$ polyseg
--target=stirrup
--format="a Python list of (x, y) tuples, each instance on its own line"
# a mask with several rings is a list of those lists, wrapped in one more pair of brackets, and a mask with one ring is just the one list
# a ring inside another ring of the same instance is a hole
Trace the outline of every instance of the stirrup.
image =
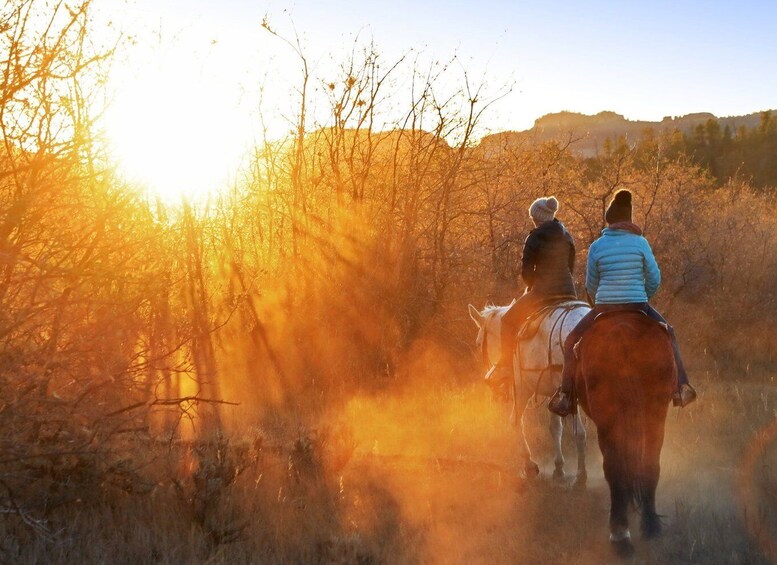
[(551, 412), (561, 417), (565, 417), (576, 412), (576, 404), (571, 397), (572, 395), (559, 388), (549, 401), (548, 408)]
[(491, 367), (485, 374), (485, 380), (491, 382), (496, 382), (507, 379), (508, 380), (513, 378), (513, 371), (511, 367), (504, 365), (496, 364)]
[(673, 398), (673, 405), (682, 408), (687, 406), (697, 399), (697, 393), (693, 386), (688, 383), (685, 383), (680, 386), (679, 390), (674, 393)]

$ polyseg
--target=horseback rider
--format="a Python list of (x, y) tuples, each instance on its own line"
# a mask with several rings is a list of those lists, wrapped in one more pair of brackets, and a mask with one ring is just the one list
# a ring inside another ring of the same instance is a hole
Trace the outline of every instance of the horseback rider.
[(603, 229), (602, 234), (590, 247), (587, 262), (586, 289), (594, 301), (593, 309), (582, 319), (568, 336), (564, 344), (564, 362), (561, 387), (549, 404), (549, 409), (562, 417), (575, 411), (574, 382), (577, 367), (574, 347), (599, 314), (612, 311), (637, 310), (666, 326), (672, 341), (678, 377), (677, 389), (674, 395), (673, 405), (683, 407), (697, 399), (695, 389), (689, 384), (688, 377), (680, 355), (677, 340), (673, 330), (661, 315), (648, 302), (658, 289), (660, 282), (660, 271), (649, 243), (642, 235), (641, 229), (632, 222), (632, 194), (627, 190), (620, 190), (615, 195), (604, 214), (608, 226)]
[(513, 354), (516, 344), (518, 330), (530, 315), (545, 305), (563, 300), (577, 298), (572, 276), (575, 262), (575, 247), (573, 239), (562, 223), (554, 218), (560, 204), (554, 196), (544, 198), (537, 198), (528, 209), (535, 226), (525, 240), (522, 257), (521, 276), (527, 287), (524, 293), (509, 309), (502, 317), (501, 344), (501, 353), (500, 360), (486, 375), (486, 379), (497, 381), (513, 378)]

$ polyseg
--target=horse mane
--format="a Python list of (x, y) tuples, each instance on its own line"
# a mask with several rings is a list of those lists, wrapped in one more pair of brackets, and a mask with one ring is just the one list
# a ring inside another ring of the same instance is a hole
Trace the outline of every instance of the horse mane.
[(486, 316), (491, 314), (499, 310), (503, 306), (499, 306), (492, 303), (487, 303), (484, 307), (481, 312), (481, 315)]
[(508, 308), (513, 305), (517, 301), (514, 299), (510, 304), (499, 306), (501, 305), (496, 305), (492, 303), (488, 303), (482, 308), (481, 315), (485, 317), (502, 309)]

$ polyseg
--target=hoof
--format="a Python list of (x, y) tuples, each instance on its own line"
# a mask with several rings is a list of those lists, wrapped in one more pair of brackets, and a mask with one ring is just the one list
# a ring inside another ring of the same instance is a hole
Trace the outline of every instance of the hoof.
[(564, 482), (566, 478), (566, 476), (563, 467), (556, 467), (554, 470), (553, 475), (553, 479), (558, 482)]
[(629, 558), (633, 556), (635, 552), (634, 546), (629, 538), (616, 541), (611, 540), (611, 545), (615, 554), (619, 557), (624, 559)]
[(535, 462), (530, 460), (526, 462), (524, 468), (524, 472), (526, 477), (531, 479), (536, 478), (540, 473), (539, 465)]
[(643, 519), (641, 526), (641, 530), (643, 538), (647, 539), (651, 539), (656, 538), (661, 535), (662, 531), (662, 525), (661, 521), (659, 517), (654, 517), (656, 518)]
[(575, 490), (585, 490), (587, 485), (587, 473), (578, 473), (574, 480), (572, 485)]

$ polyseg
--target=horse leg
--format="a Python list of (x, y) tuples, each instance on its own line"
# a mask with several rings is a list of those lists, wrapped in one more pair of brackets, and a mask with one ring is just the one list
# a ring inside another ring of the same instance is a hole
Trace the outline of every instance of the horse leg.
[(603, 457), (604, 474), (610, 489), (611, 504), (610, 517), (610, 534), (609, 538), (613, 548), (620, 557), (630, 557), (634, 552), (634, 547), (631, 540), (631, 536), (628, 525), (628, 510), (631, 499), (631, 489), (627, 483), (622, 461), (617, 452), (610, 444), (611, 439), (604, 437), (600, 434), (599, 441)]
[(580, 414), (580, 409), (574, 417), (572, 428), (577, 451), (577, 474), (574, 485), (575, 487), (584, 488), (587, 481), (586, 459), (587, 437), (586, 430)]
[(641, 508), (642, 512), (641, 529), (643, 537), (650, 539), (659, 536), (662, 530), (662, 525), (660, 517), (657, 513), (655, 501), (655, 494), (658, 482), (659, 470), (657, 465), (651, 465), (652, 468), (645, 468), (646, 474), (640, 480), (642, 492), (642, 504)]
[(523, 465), (523, 470), (527, 478), (533, 478), (539, 475), (539, 465), (534, 461), (527, 441), (525, 435), (523, 418), (526, 406), (528, 404), (529, 396), (522, 388), (517, 386), (514, 408), (515, 424), (518, 428), (520, 437), (519, 442), (519, 448), (521, 453)]
[(564, 428), (563, 418), (555, 414), (551, 414), (549, 429), (553, 440), (555, 452), (555, 457), (554, 461), (555, 467), (553, 474), (553, 478), (558, 481), (563, 481), (565, 477), (564, 468), (565, 461), (563, 456), (562, 445), (563, 426)]
[(661, 519), (656, 510), (656, 503), (655, 496), (660, 474), (660, 454), (664, 437), (665, 415), (659, 419), (654, 428), (650, 425), (645, 442), (645, 455), (643, 463), (643, 467), (640, 471), (639, 486), (641, 491), (642, 513), (641, 530), (644, 538), (654, 538), (661, 534), (662, 528)]

